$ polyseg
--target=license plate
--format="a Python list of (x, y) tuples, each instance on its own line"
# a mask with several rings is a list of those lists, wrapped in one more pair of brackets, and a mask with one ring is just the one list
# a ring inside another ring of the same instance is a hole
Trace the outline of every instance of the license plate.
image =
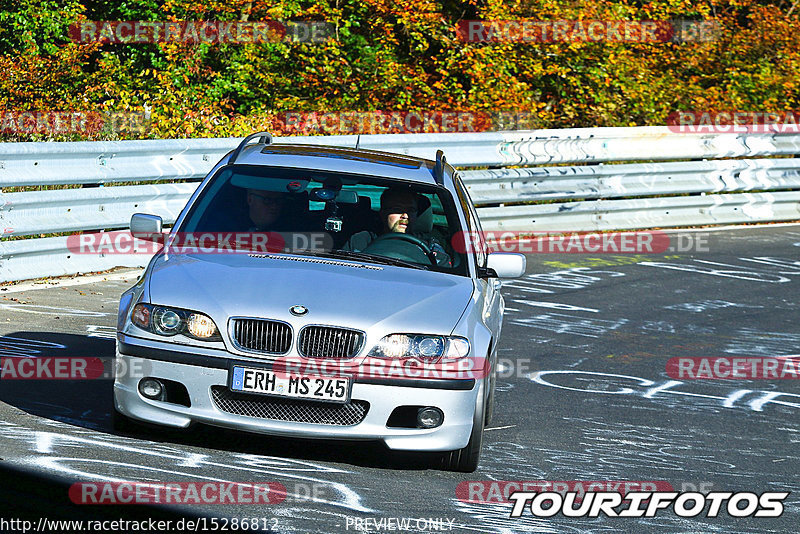
[(233, 366), (229, 389), (236, 392), (252, 393), (291, 398), (310, 399), (331, 402), (345, 403), (349, 401), (350, 391), (350, 379), (346, 377), (329, 377), (286, 374), (288, 373), (278, 373), (265, 369)]

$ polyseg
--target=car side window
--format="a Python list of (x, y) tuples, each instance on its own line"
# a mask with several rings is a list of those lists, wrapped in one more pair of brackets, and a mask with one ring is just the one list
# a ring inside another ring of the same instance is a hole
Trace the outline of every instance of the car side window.
[(477, 214), (466, 189), (458, 175), (455, 175), (455, 182), (460, 204), (464, 212), (470, 234), (471, 249), (475, 255), (477, 267), (481, 268), (486, 266), (487, 258), (487, 247), (485, 239)]

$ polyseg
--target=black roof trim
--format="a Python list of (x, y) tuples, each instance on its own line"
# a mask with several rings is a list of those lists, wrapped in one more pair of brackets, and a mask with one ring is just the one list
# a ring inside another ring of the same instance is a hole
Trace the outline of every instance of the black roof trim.
[(270, 132), (262, 131), (250, 135), (244, 138), (244, 139), (233, 152), (227, 164), (233, 164), (236, 160), (242, 151), (249, 142), (258, 137), (258, 144), (265, 145), (270, 145), (272, 142), (272, 136)]

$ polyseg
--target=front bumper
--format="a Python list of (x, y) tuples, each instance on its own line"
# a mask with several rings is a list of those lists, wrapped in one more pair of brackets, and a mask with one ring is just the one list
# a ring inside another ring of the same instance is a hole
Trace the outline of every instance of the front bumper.
[[(349, 426), (273, 420), (239, 415), (220, 410), (212, 398), (212, 386), (227, 387), (230, 360), (243, 364), (256, 362), (219, 350), (195, 348), (137, 338), (120, 334), (117, 346), (118, 369), (140, 370), (144, 373), (120, 373), (115, 380), (114, 389), (115, 404), (118, 411), (132, 418), (166, 426), (186, 428), (195, 422), (279, 436), (329, 439), (382, 440), (391, 450), (448, 451), (466, 447), (472, 429), (474, 412), (480, 384), (476, 381), (412, 380), (354, 381), (350, 399), (369, 402), (369, 409), (362, 422)], [(444, 412), (444, 423), (435, 429), (386, 427), (392, 410), (400, 406), (436, 406)], [(189, 394), (191, 407), (144, 398), (138, 391), (138, 384), (143, 376), (165, 379), (184, 384)], [(178, 361), (185, 356), (186, 364)]]

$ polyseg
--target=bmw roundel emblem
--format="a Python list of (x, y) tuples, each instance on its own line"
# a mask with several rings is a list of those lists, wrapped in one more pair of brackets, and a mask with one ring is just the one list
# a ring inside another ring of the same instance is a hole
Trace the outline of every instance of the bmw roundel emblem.
[(289, 311), (292, 315), (299, 316), (305, 315), (308, 311), (309, 310), (305, 307), (300, 305), (296, 305), (291, 307)]

